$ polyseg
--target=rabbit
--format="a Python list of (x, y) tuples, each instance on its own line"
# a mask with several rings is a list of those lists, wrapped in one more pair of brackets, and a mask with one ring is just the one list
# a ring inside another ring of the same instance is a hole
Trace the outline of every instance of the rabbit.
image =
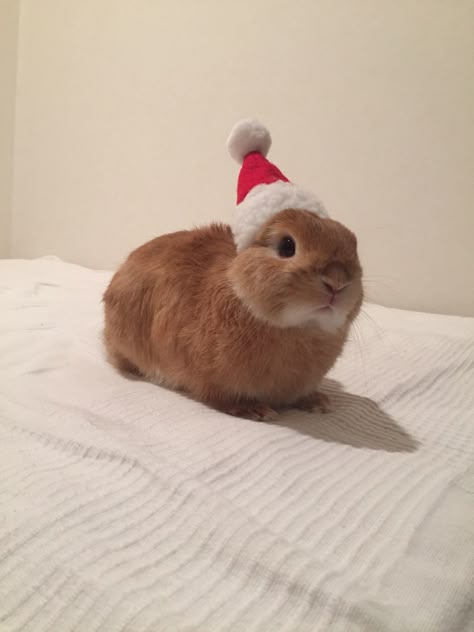
[(220, 224), (160, 236), (136, 249), (114, 275), (104, 295), (105, 328), (104, 338), (109, 360), (121, 371), (131, 372), (183, 393), (223, 413), (254, 420), (274, 419), (285, 408), (328, 409), (328, 398), (318, 390), (322, 379), (333, 366), (343, 349), (351, 324), (359, 312), (363, 299), (362, 272), (355, 235), (341, 223), (300, 208), (286, 208), (268, 217), (245, 248), (237, 249), (231, 226)]

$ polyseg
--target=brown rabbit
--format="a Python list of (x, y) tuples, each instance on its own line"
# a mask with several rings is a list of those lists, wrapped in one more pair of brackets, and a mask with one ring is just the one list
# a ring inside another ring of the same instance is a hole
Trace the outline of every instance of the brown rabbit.
[[(229, 226), (215, 224), (208, 227), (161, 236), (136, 249), (114, 276), (105, 294), (105, 340), (110, 360), (121, 370), (133, 372), (189, 395), (226, 413), (260, 420), (273, 417), (276, 409), (291, 406), (306, 409), (326, 406), (326, 399), (318, 391), (319, 384), (341, 353), (350, 326), (362, 303), (361, 267), (359, 263), (355, 236), (341, 224), (325, 217), (323, 211), (289, 208), (266, 214), (239, 243), (239, 232)], [(259, 191), (268, 184), (264, 183), (255, 188)], [(257, 159), (266, 160), (260, 152)]]

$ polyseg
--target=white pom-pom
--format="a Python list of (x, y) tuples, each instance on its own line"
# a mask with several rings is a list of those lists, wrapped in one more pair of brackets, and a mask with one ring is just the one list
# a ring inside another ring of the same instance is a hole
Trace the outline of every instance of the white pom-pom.
[(228, 154), (241, 165), (246, 155), (255, 151), (260, 152), (263, 156), (267, 155), (271, 145), (271, 137), (267, 128), (258, 121), (253, 119), (245, 119), (236, 123), (229, 136), (227, 142)]

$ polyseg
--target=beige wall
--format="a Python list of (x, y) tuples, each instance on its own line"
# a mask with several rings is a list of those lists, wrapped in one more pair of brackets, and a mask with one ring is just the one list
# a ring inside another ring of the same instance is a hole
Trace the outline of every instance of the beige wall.
[(0, 0), (0, 257), (8, 257), (10, 250), (10, 240), (13, 170), (14, 124), (17, 45), (19, 6), (19, 0)]
[(71, 261), (96, 267), (115, 267), (132, 248), (154, 235), (214, 219), (229, 220), (234, 198), (238, 167), (226, 156), (224, 142), (233, 121), (247, 115), (260, 117), (272, 129), (274, 144), (271, 156), (293, 181), (317, 191), (334, 216), (350, 225), (357, 233), (368, 279), (368, 297), (386, 304), (422, 310), (474, 314), (472, 275), (474, 271), (474, 95), (473, 0), (384, 0), (241, 0), (164, 0), (153, 2), (142, 0), (23, 0), (20, 32), (15, 177), (15, 201), (12, 238), (13, 255), (27, 257), (53, 253)]

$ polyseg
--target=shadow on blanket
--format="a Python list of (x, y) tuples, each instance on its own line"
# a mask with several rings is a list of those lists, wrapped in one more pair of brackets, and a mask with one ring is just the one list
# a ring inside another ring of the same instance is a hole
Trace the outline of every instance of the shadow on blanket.
[(343, 444), (358, 448), (362, 448), (390, 452), (413, 452), (417, 450), (419, 443), (395, 420), (386, 413), (373, 401), (367, 398), (344, 391), (339, 383), (333, 380), (323, 380), (322, 391), (328, 394), (331, 399), (332, 412), (324, 414), (319, 412), (307, 413), (292, 410), (284, 413), (273, 424), (279, 426), (283, 426), (309, 436), (325, 441)]
[[(281, 412), (275, 421), (260, 422), (288, 428), (320, 440), (348, 445), (357, 448), (362, 448), (390, 452), (413, 452), (417, 450), (419, 442), (415, 439), (396, 421), (379, 407), (377, 403), (367, 398), (344, 391), (340, 383), (330, 379), (325, 379), (322, 384), (322, 391), (330, 397), (332, 412), (324, 414), (318, 411), (307, 413), (291, 409)], [(125, 378), (135, 381), (145, 381), (143, 377), (123, 373)]]

